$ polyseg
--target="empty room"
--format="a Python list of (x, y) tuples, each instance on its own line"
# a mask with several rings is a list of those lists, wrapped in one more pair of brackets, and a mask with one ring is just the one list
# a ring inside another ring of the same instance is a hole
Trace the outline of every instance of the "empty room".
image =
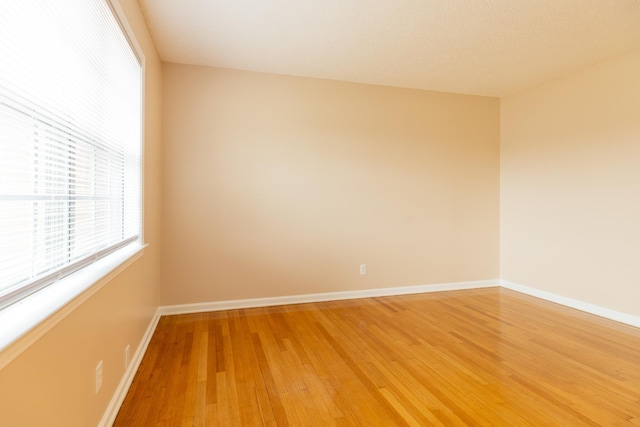
[(314, 1), (6, 0), (0, 6), (0, 427), (165, 426), (640, 426), (640, 0), (538, 0)]

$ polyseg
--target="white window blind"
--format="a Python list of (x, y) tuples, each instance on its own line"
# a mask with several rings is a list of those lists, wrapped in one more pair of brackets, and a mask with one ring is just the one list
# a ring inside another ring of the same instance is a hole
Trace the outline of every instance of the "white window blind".
[(1, 0), (0, 5), (0, 308), (9, 305), (131, 242), (139, 239), (141, 224), (141, 65), (106, 0)]

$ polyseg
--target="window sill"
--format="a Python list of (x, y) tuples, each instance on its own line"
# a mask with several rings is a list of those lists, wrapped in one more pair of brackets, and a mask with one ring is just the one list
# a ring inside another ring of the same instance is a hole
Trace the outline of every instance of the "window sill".
[(54, 283), (32, 295), (12, 305), (0, 310), (0, 370), (2, 369), (65, 317), (99, 290), (115, 276), (129, 265), (142, 256), (145, 245), (138, 243), (133, 243)]

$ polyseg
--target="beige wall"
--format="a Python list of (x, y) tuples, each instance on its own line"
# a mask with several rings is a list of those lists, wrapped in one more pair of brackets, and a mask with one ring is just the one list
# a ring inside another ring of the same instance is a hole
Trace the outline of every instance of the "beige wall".
[[(78, 308), (72, 312), (45, 335), (0, 372), (0, 426), (88, 427), (98, 424), (124, 372), (124, 347), (130, 343), (133, 354), (158, 305), (159, 291), (160, 222), (160, 183), (161, 147), (160, 142), (161, 84), (161, 68), (160, 63), (135, 0), (122, 0), (123, 7), (143, 49), (147, 59), (145, 104), (146, 112), (145, 130), (144, 197), (145, 212), (144, 219), (145, 239), (149, 244), (142, 257), (125, 270)], [(94, 369), (99, 360), (104, 360), (104, 384), (98, 395), (94, 393)]]
[(640, 315), (640, 165), (640, 52), (635, 52), (502, 99), (501, 108), (501, 278), (510, 281), (633, 315)]
[[(171, 64), (164, 64), (163, 266), (162, 305), (488, 279), (498, 278), (499, 142), (499, 99), (477, 97)], [(369, 274), (359, 277), (358, 265), (366, 262)]]

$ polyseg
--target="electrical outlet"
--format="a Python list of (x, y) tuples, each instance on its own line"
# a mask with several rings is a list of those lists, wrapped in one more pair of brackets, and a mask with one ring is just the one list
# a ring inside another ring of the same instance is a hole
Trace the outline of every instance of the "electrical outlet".
[(360, 267), (360, 275), (366, 275), (367, 273), (367, 265), (365, 264), (361, 264)]
[(103, 367), (103, 361), (101, 360), (96, 367), (95, 372), (95, 393), (97, 394), (99, 391), (102, 385), (103, 379), (103, 373), (102, 369)]
[(128, 367), (130, 362), (130, 345), (125, 346), (124, 355), (125, 371)]

